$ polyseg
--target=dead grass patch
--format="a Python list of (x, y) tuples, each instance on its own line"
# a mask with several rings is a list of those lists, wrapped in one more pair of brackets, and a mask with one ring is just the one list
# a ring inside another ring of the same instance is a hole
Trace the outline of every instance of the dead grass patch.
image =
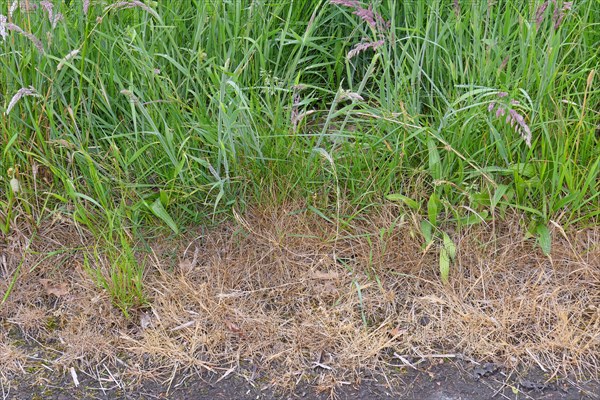
[(98, 364), (118, 366), (121, 379), (163, 378), (169, 381), (176, 372), (237, 371), (252, 379), (267, 375), (275, 385), (292, 385), (309, 376), (326, 388), (357, 371), (402, 364), (404, 359), (448, 353), (518, 369), (535, 365), (551, 374), (575, 374), (598, 377), (600, 369), (600, 228), (569, 232), (568, 240), (556, 230), (551, 257), (544, 257), (516, 220), (495, 227), (475, 226), (453, 234), (458, 253), (449, 284), (441, 284), (437, 275), (437, 249), (422, 252), (420, 237), (412, 224), (399, 218), (392, 207), (364, 217), (334, 240), (337, 229), (313, 214), (290, 212), (299, 208), (291, 206), (251, 211), (236, 221), (206, 233), (191, 231), (178, 242), (156, 241), (150, 254), (142, 255), (146, 267), (145, 288), (149, 304), (127, 321), (82, 268), (82, 254), (93, 243), (70, 224), (55, 222), (32, 234), (25, 232), (1, 240), (2, 260), (0, 290), (4, 290), (23, 259), (23, 266), (10, 298), (0, 309), (2, 325), (19, 333), (0, 337), (0, 359), (3, 369), (23, 367), (29, 362), (23, 355), (32, 339), (46, 350), (46, 362), (53, 368), (97, 368)]

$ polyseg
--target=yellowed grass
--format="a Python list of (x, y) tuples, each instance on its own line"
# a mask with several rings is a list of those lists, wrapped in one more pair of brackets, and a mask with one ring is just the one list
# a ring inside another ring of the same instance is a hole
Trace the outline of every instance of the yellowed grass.
[[(191, 232), (178, 242), (156, 241), (150, 254), (143, 256), (146, 266), (145, 288), (150, 304), (127, 321), (82, 268), (83, 249), (43, 259), (52, 250), (92, 244), (72, 226), (61, 221), (43, 228), (30, 246), (19, 279), (7, 303), (0, 310), (2, 325), (11, 333), (0, 336), (0, 369), (26, 365), (20, 340), (36, 340), (47, 349), (49, 364), (66, 369), (72, 366), (120, 365), (124, 376), (135, 379), (154, 377), (168, 381), (175, 372), (213, 371), (223, 374), (232, 368), (251, 379), (266, 372), (275, 385), (291, 385), (319, 370), (317, 382), (326, 387), (363, 369), (384, 368), (405, 359), (444, 354), (503, 364), (508, 368), (539, 366), (550, 374), (569, 373), (598, 377), (600, 369), (600, 228), (569, 232), (568, 240), (555, 230), (552, 257), (543, 256), (532, 239), (527, 239), (517, 220), (492, 227), (476, 226), (452, 234), (458, 251), (447, 286), (440, 283), (437, 274), (437, 249), (433, 246), (423, 253), (420, 237), (412, 222), (404, 222), (392, 208), (373, 213), (336, 236), (336, 228), (312, 214), (292, 214), (293, 206), (251, 211), (234, 222), (207, 233)], [(7, 255), (0, 286), (4, 292), (25, 248), (26, 232), (6, 239), (2, 249)], [(49, 281), (68, 292), (58, 296), (48, 291)]]

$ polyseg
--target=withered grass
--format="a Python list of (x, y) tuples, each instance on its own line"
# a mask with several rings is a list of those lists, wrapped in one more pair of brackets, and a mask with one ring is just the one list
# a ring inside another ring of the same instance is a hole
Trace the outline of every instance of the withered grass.
[(424, 252), (421, 239), (410, 218), (402, 218), (394, 208), (379, 209), (342, 230), (336, 240), (336, 227), (309, 213), (293, 213), (300, 205), (249, 211), (232, 222), (211, 230), (190, 230), (183, 239), (154, 241), (149, 252), (138, 252), (146, 264), (145, 287), (149, 304), (127, 320), (83, 268), (83, 252), (89, 251), (92, 240), (68, 222), (56, 220), (34, 234), (25, 229), (3, 239), (0, 290), (4, 293), (23, 256), (25, 260), (10, 297), (1, 309), (0, 362), (2, 373), (22, 372), (40, 360), (31, 356), (33, 349), (43, 349), (45, 366), (66, 372), (71, 366), (83, 371), (120, 370), (120, 379), (134, 381), (151, 378), (170, 383), (175, 374), (238, 373), (250, 380), (266, 378), (271, 385), (290, 387), (306, 378), (325, 387), (357, 376), (361, 370), (386, 371), (405, 360), (444, 354), (503, 365), (509, 369), (542, 368), (550, 377), (560, 373), (598, 378), (600, 369), (600, 228), (562, 233), (555, 229), (552, 255), (546, 258), (532, 239), (527, 239), (517, 217), (509, 222), (463, 228), (452, 235), (458, 249), (448, 285), (441, 284), (437, 272), (437, 250), (434, 245)]

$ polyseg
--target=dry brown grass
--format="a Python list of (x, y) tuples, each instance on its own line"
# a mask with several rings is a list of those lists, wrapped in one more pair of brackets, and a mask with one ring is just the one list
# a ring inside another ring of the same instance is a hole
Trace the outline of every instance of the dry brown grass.
[(37, 232), (18, 232), (0, 242), (3, 260), (0, 290), (4, 292), (22, 257), (26, 258), (10, 299), (0, 309), (0, 321), (9, 333), (0, 337), (0, 368), (19, 370), (31, 361), (24, 356), (32, 342), (46, 350), (47, 366), (65, 370), (72, 366), (85, 370), (120, 369), (120, 379), (162, 378), (169, 381), (175, 372), (235, 371), (253, 379), (266, 375), (277, 385), (291, 385), (309, 376), (325, 388), (366, 369), (383, 369), (390, 364), (403, 364), (398, 355), (421, 357), (444, 353), (503, 364), (508, 368), (538, 366), (551, 374), (568, 373), (599, 377), (600, 364), (600, 228), (569, 232), (567, 241), (556, 229), (551, 257), (543, 256), (516, 221), (492, 227), (476, 226), (453, 234), (458, 250), (449, 285), (439, 283), (435, 247), (423, 253), (418, 233), (391, 208), (370, 214), (336, 237), (336, 228), (313, 214), (291, 214), (293, 206), (253, 211), (209, 233), (191, 232), (178, 242), (155, 242), (152, 253), (144, 256), (147, 271), (145, 284), (150, 306), (127, 321), (82, 269), (82, 254), (92, 241), (66, 222), (58, 220)]

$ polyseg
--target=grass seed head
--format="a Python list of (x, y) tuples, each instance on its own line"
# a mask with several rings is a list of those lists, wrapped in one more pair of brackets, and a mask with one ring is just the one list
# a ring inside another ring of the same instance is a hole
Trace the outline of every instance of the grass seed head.
[(28, 96), (41, 97), (39, 93), (31, 86), (28, 87), (19, 89), (15, 95), (14, 95), (10, 101), (8, 106), (5, 112), (5, 115), (8, 115), (10, 112), (22, 97)]
[(155, 10), (150, 7), (141, 1), (134, 0), (132, 1), (125, 1), (117, 2), (113, 4), (107, 6), (104, 10), (106, 12), (111, 10), (115, 10), (135, 8), (140, 8), (157, 18), (159, 17)]
[(374, 42), (365, 42), (356, 44), (347, 54), (347, 59), (349, 60), (362, 52), (367, 51), (365, 50), (371, 49), (375, 50), (383, 45), (386, 42), (382, 39), (379, 40)]
[(45, 0), (40, 2), (40, 5), (44, 11), (48, 14), (48, 18), (52, 24), (52, 28), (54, 29), (58, 23), (60, 21), (64, 19), (62, 14), (60, 13), (54, 13), (54, 6), (52, 2), (47, 0)]
[(0, 37), (3, 41), (8, 36), (7, 29), (6, 30), (7, 17), (3, 15), (0, 15)]
[(547, 9), (549, 3), (550, 2), (546, 1), (539, 6), (538, 7), (536, 11), (535, 18), (536, 25), (539, 27), (539, 25), (543, 22), (545, 10)]
[(383, 32), (390, 27), (390, 23), (383, 18), (380, 14), (374, 11), (371, 4), (366, 8), (362, 7), (358, 1), (348, 0), (330, 0), (330, 4), (339, 5), (351, 8), (355, 9), (354, 10), (353, 14), (356, 15), (370, 26), (376, 31)]
[(453, 3), (453, 8), (456, 16), (459, 17), (460, 15), (460, 5), (459, 0), (454, 0)]
[(19, 4), (18, 0), (16, 0), (12, 2), (10, 7), (9, 10), (9, 16), (11, 19), (13, 15), (15, 10), (16, 10)]
[(556, 0), (546, 1), (537, 7), (534, 20), (538, 28), (544, 20), (545, 12), (551, 2), (553, 4), (554, 8), (552, 19), (554, 26), (555, 30), (559, 28), (563, 21), (566, 15), (567, 11), (571, 10), (574, 2), (564, 2), (560, 7)]
[(27, 32), (17, 25), (13, 23), (7, 22), (6, 16), (0, 14), (0, 37), (4, 40), (8, 36), (7, 31), (13, 31), (18, 33), (24, 36), (31, 41), (38, 50), (42, 53), (44, 53), (44, 48), (42, 43), (36, 36), (31, 33)]
[[(495, 117), (498, 118), (506, 115), (506, 123), (510, 125), (512, 129), (524, 139), (528, 147), (531, 147), (531, 141), (532, 137), (531, 130), (525, 119), (526, 118), (514, 109), (502, 104), (498, 104), (495, 102), (491, 102), (488, 106), (488, 112), (492, 112), (496, 108)], [(508, 93), (504, 92), (497, 93), (497, 97), (502, 98), (508, 96)], [(519, 105), (520, 103), (514, 99), (509, 102), (510, 105)], [(509, 114), (506, 114), (507, 110)]]
[(57, 67), (57, 71), (60, 71), (66, 62), (70, 60), (78, 54), (80, 50), (79, 49), (75, 49), (70, 52), (64, 57), (61, 59)]

